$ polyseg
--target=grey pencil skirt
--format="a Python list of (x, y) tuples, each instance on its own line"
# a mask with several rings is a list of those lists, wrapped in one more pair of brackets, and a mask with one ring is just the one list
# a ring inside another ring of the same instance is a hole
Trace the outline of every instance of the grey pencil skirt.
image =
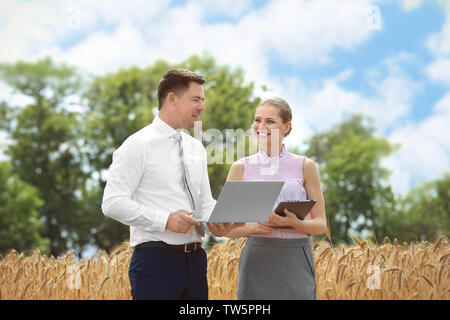
[(290, 239), (268, 238), (249, 236), (242, 250), (239, 263), (237, 287), (237, 300), (314, 300), (317, 298), (315, 268), (310, 238)]

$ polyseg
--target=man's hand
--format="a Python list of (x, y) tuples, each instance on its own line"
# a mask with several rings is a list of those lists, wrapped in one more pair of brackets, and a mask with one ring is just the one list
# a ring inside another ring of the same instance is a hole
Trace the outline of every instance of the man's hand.
[(224, 223), (212, 224), (208, 223), (207, 226), (211, 233), (215, 236), (220, 237), (224, 236), (228, 233), (235, 228), (240, 227), (245, 225), (245, 223)]
[(167, 221), (166, 228), (167, 229), (176, 233), (184, 233), (188, 232), (190, 228), (194, 225), (200, 226), (202, 224), (201, 223), (193, 218), (192, 217), (193, 211), (179, 210), (178, 211), (170, 213), (169, 217)]

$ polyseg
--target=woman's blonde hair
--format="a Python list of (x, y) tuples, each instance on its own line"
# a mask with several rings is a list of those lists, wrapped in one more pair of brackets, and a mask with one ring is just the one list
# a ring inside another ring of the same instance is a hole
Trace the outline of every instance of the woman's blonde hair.
[[(281, 98), (277, 97), (272, 97), (265, 100), (261, 103), (258, 105), (261, 106), (261, 105), (270, 106), (276, 108), (279, 110), (279, 115), (281, 118), (283, 123), (287, 123), (287, 122), (292, 120), (292, 113), (291, 109), (289, 105), (286, 101)], [(284, 137), (288, 136), (292, 129), (292, 126), (289, 131), (284, 135)]]

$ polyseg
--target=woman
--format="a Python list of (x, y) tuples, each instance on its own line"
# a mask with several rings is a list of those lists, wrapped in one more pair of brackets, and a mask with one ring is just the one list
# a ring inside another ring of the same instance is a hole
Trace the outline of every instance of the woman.
[(264, 101), (256, 109), (254, 122), (252, 128), (258, 140), (259, 146), (259, 153), (241, 159), (234, 163), (230, 169), (227, 180), (284, 180), (285, 184), (274, 207), (281, 201), (313, 199), (317, 201), (306, 218), (302, 221), (286, 209), (284, 217), (277, 215), (272, 211), (267, 222), (263, 224), (257, 223), (248, 223), (229, 232), (226, 236), (232, 238), (247, 236), (247, 240), (240, 257), (237, 289), (237, 299), (316, 299), (316, 292), (315, 269), (310, 239), (310, 235), (319, 235), (327, 232), (324, 201), (320, 185), (320, 180), (317, 168), (313, 161), (305, 157), (293, 154), (287, 151), (282, 141), (290, 132), (292, 115), (290, 106), (283, 99), (276, 97)]

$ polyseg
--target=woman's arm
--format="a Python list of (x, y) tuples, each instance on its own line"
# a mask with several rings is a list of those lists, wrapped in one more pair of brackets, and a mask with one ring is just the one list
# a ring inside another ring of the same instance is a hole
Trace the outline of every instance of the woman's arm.
[(316, 164), (312, 160), (305, 158), (303, 166), (304, 186), (307, 193), (308, 199), (313, 199), (317, 201), (311, 210), (311, 220), (298, 220), (301, 222), (298, 226), (298, 230), (305, 233), (313, 235), (319, 235), (328, 232), (326, 219), (324, 198), (322, 193), (319, 173)]
[(247, 236), (254, 233), (253, 231), (254, 225), (253, 223), (245, 223), (244, 226), (239, 227), (235, 228), (226, 234), (225, 233), (225, 237), (232, 238), (246, 237)]
[(320, 235), (326, 232), (329, 237), (326, 220), (324, 198), (321, 190), (319, 173), (315, 163), (311, 159), (305, 158), (303, 165), (304, 186), (307, 193), (308, 199), (313, 199), (317, 201), (311, 210), (311, 220), (301, 220), (296, 217), (295, 214), (285, 209), (286, 216), (282, 217), (272, 212), (268, 222), (275, 225), (286, 226), (291, 226), (296, 230), (303, 233), (313, 235)]
[(244, 180), (244, 172), (245, 174), (244, 168), (244, 164), (241, 162), (239, 161), (235, 161), (230, 168), (226, 181), (240, 181)]

